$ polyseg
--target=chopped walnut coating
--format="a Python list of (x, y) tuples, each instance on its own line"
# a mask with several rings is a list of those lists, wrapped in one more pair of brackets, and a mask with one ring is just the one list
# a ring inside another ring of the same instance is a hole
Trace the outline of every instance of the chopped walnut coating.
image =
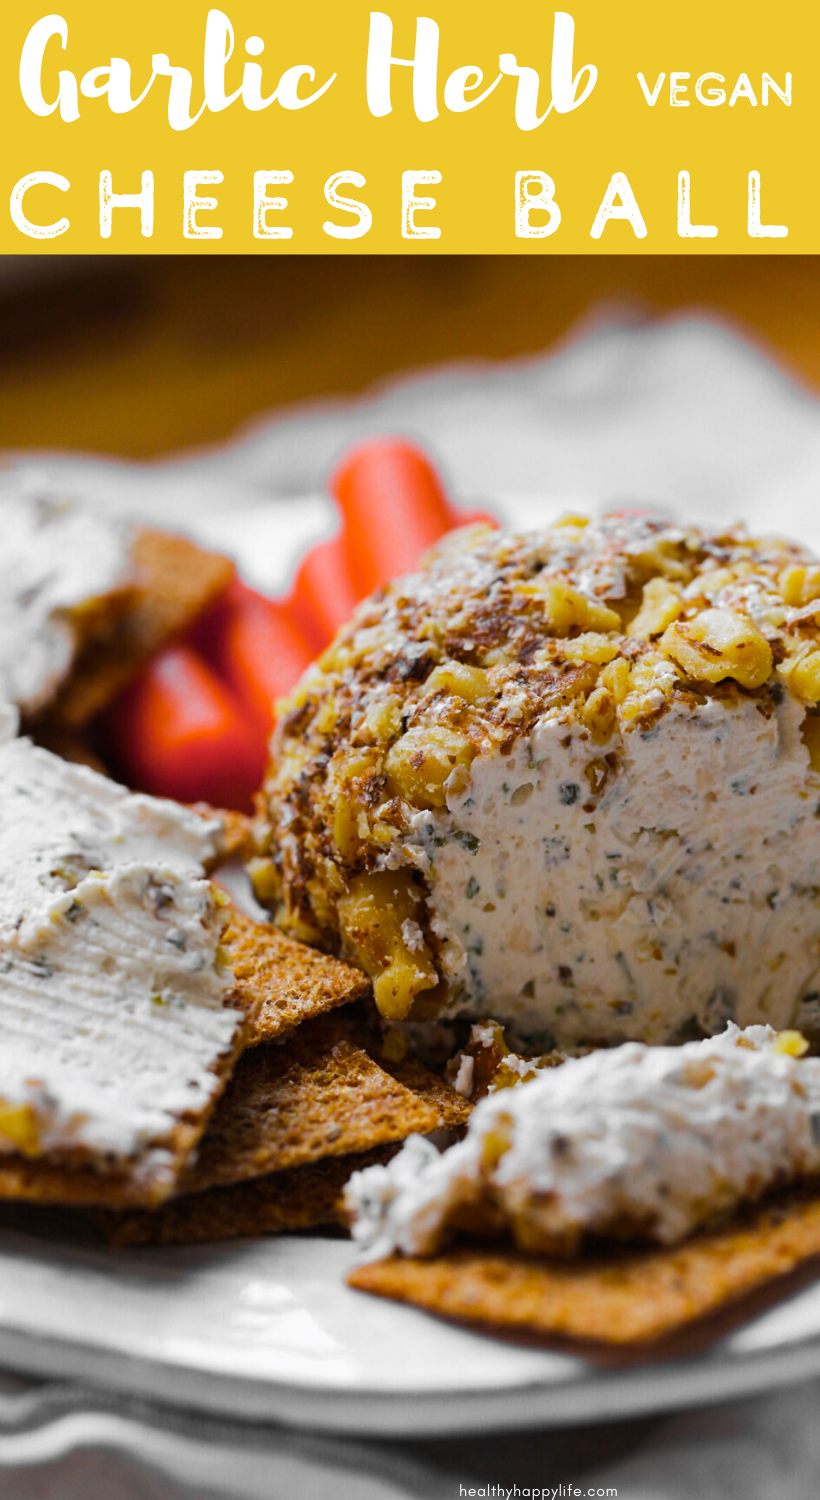
[[(522, 536), (475, 527), (451, 535), (413, 576), (401, 578), (366, 601), (282, 707), (261, 802), (254, 876), (257, 894), (295, 935), (352, 958), (373, 976), (386, 1016), (434, 1017), (440, 996), (438, 945), (408, 836), (422, 811), (440, 809), (469, 786), (474, 761), (505, 753), (547, 715), (561, 715), (603, 747), (592, 799), (617, 767), (617, 737), (648, 728), (675, 703), (751, 696), (768, 715), (786, 690), (811, 710), (820, 705), (820, 563), (788, 540), (749, 538), (742, 529), (712, 534), (645, 516), (611, 516), (595, 523), (573, 515), (540, 532)], [(820, 768), (820, 721), (808, 715), (803, 734), (815, 769)]]
[(446, 1072), (447, 1080), (455, 1090), (473, 1103), (491, 1093), (529, 1081), (546, 1068), (561, 1066), (568, 1058), (586, 1055), (593, 1049), (588, 1047), (576, 1047), (568, 1051), (554, 1048), (544, 1053), (532, 1055), (519, 1055), (508, 1046), (503, 1027), (495, 1019), (473, 1025), (466, 1046), (448, 1061)]

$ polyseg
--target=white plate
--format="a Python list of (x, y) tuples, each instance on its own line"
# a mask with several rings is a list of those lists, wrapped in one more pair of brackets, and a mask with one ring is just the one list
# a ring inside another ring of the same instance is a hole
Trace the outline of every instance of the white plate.
[(67, 1378), (180, 1406), (349, 1434), (424, 1435), (597, 1421), (723, 1400), (820, 1373), (820, 1283), (796, 1288), (699, 1351), (603, 1361), (497, 1339), (349, 1289), (342, 1278), (354, 1255), (348, 1242), (328, 1238), (294, 1237), (203, 1247), (126, 1252), (62, 1245), (7, 1231), (0, 1234), (0, 1364), (28, 1373)]

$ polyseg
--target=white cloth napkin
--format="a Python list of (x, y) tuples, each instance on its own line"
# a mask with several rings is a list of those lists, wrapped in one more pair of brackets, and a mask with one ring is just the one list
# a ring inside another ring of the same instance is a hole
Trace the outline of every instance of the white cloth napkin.
[(410, 1443), (349, 1443), (308, 1434), (228, 1426), (205, 1417), (174, 1416), (123, 1401), (117, 1408), (81, 1391), (45, 1398), (43, 1420), (15, 1433), (0, 1434), (0, 1500), (203, 1500), (451, 1500), (471, 1492), (498, 1500), (503, 1496), (608, 1496), (622, 1500), (797, 1500), (817, 1500), (820, 1489), (820, 1381), (805, 1386), (682, 1416), (592, 1429), (513, 1433)]
[[(272, 590), (284, 588), (298, 553), (335, 523), (321, 488), (331, 465), (346, 447), (367, 433), (394, 432), (418, 438), (440, 462), (454, 495), (466, 503), (491, 502), (516, 524), (535, 524), (567, 506), (602, 507), (627, 500), (654, 504), (705, 523), (745, 519), (753, 530), (790, 532), (820, 548), (820, 403), (735, 332), (700, 316), (646, 324), (613, 321), (588, 328), (556, 353), (502, 365), (474, 364), (421, 373), (388, 385), (362, 400), (327, 401), (261, 421), (229, 445), (143, 466), (68, 456), (28, 455), (40, 467), (109, 505), (189, 529), (234, 553), (250, 580)], [(351, 1444), (278, 1432), (243, 1432), (199, 1418), (175, 1419), (124, 1403), (105, 1409), (76, 1391), (22, 1433), (0, 1434), (0, 1498), (24, 1496), (58, 1500), (176, 1500), (210, 1495), (345, 1500), (437, 1500), (490, 1486), (615, 1488), (619, 1500), (814, 1500), (820, 1493), (820, 1383), (706, 1411), (593, 1431), (504, 1435), (423, 1443)]]

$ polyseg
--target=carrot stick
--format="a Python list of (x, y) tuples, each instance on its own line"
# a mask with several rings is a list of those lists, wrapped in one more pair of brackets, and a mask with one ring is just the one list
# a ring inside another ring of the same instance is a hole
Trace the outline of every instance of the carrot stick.
[(152, 793), (188, 802), (203, 800), (216, 805), (250, 811), (252, 795), (261, 782), (266, 758), (266, 735), (243, 714), (234, 697), (201, 657), (187, 645), (175, 645), (158, 654), (140, 677), (124, 693), (106, 717), (105, 729), (121, 773), (130, 784)]
[(351, 579), (360, 598), (416, 565), (423, 552), (460, 521), (450, 504), (435, 470), (420, 449), (401, 439), (383, 438), (359, 446), (344, 459), (331, 478), (330, 487), (340, 506), (344, 521), (344, 542)]
[(343, 533), (312, 548), (300, 563), (286, 606), (318, 654), (351, 616), (356, 604), (373, 588), (416, 565), (422, 552), (453, 527), (478, 522), (497, 525), (495, 518), (482, 512), (460, 514), (449, 503), (436, 473), (423, 454), (407, 442), (390, 439), (365, 443), (349, 454), (330, 481), (342, 511)]
[(347, 621), (362, 595), (353, 583), (348, 562), (347, 550), (341, 535), (313, 546), (303, 559), (297, 571), (292, 592), (287, 602), (288, 609), (312, 642), (317, 653), (329, 643), (340, 626)]
[(197, 640), (205, 656), (255, 719), (263, 732), (269, 733), (273, 723), (275, 702), (292, 688), (314, 657), (315, 647), (306, 637), (293, 611), (283, 602), (270, 600), (235, 579), (215, 609), (197, 630)]

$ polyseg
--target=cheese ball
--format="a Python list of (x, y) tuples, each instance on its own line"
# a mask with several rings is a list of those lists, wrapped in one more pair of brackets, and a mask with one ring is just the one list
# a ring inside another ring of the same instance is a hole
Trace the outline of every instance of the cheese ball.
[(281, 708), (260, 809), (254, 888), (285, 929), (359, 964), (372, 978), (377, 1007), (392, 1021), (494, 1016), (539, 1048), (641, 1041), (663, 1043), (716, 1034), (730, 1021), (818, 1030), (820, 1021), (820, 563), (799, 546), (777, 538), (752, 539), (740, 528), (712, 534), (655, 517), (623, 513), (592, 522), (575, 515), (526, 536), (473, 527), (451, 535), (414, 573), (367, 599)]

